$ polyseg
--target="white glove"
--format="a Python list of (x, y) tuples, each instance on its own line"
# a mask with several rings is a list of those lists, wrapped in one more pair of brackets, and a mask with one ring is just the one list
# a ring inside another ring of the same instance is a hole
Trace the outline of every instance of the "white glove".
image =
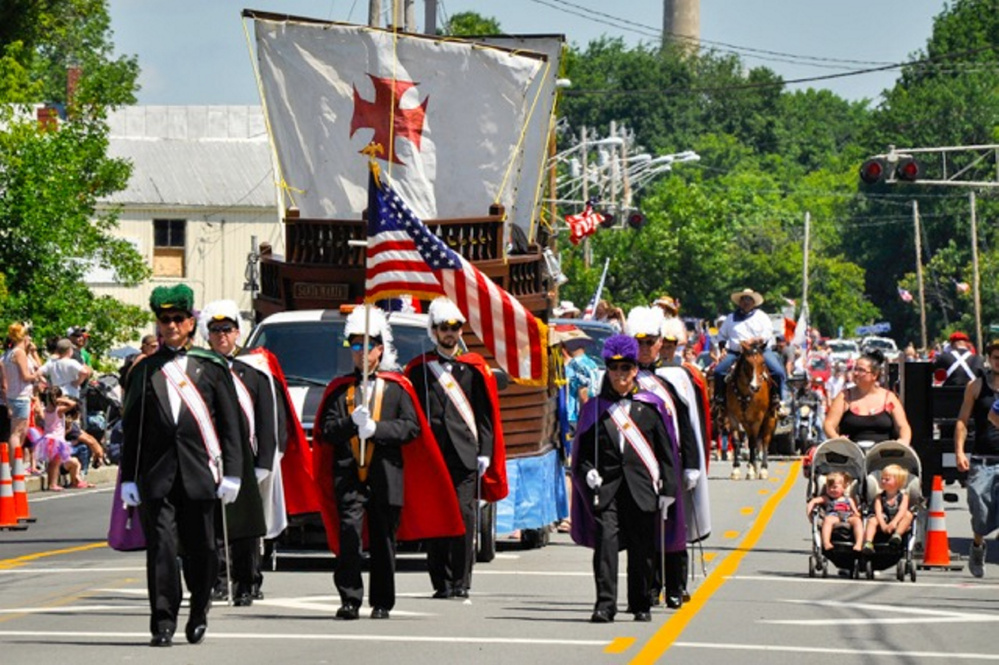
[(367, 439), (371, 439), (375, 432), (376, 428), (376, 421), (368, 419), (358, 426), (358, 434), (359, 438), (367, 440)]
[(257, 482), (259, 483), (265, 481), (270, 474), (270, 470), (263, 468), (255, 468), (254, 470)]
[(239, 494), (241, 483), (241, 478), (229, 476), (224, 476), (220, 484), (217, 489), (217, 497), (221, 499), (224, 504), (230, 504), (234, 502)]
[(602, 484), (602, 477), (596, 469), (592, 469), (586, 473), (586, 482), (589, 487), (594, 490), (599, 489)]
[(477, 462), (478, 476), (481, 477), (484, 475), (489, 466), (490, 458), (486, 456), (477, 456)]
[(684, 472), (684, 481), (685, 489), (689, 491), (695, 488), (700, 478), (701, 474), (700, 469), (686, 469)]
[(669, 508), (675, 501), (674, 497), (666, 496), (659, 496), (658, 503), (659, 501), (659, 509), (663, 520), (667, 520), (667, 515)]
[(370, 419), (370, 414), (369, 410), (365, 405), (357, 408), (351, 413), (351, 418), (355, 425), (356, 425), (360, 428), (366, 421)]
[(135, 507), (140, 505), (141, 501), (138, 488), (136, 482), (123, 482), (121, 485), (121, 498), (124, 504), (129, 507)]

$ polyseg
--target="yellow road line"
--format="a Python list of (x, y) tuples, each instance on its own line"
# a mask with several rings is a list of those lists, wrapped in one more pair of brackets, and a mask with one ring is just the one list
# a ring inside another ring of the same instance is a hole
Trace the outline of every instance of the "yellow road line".
[(782, 499), (788, 494), (798, 475), (800, 462), (795, 462), (791, 467), (787, 476), (780, 488), (766, 502), (760, 511), (758, 518), (738, 546), (718, 565), (697, 589), (689, 602), (684, 604), (653, 636), (630, 663), (636, 664), (655, 663), (674, 643), (689, 623), (719, 589), (729, 577), (735, 574), (742, 559), (758, 542)]
[(619, 637), (615, 639), (605, 647), (604, 652), (610, 654), (616, 654), (623, 653), (629, 649), (636, 640), (634, 637)]
[(48, 557), (85, 551), (107, 547), (107, 542), (94, 543), (56, 550), (35, 553), (10, 559), (0, 560), (0, 570), (7, 570), (23, 566), (33, 561)]

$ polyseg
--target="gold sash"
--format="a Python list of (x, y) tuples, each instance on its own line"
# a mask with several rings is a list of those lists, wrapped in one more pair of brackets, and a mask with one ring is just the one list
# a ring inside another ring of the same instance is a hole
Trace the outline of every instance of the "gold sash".
[[(364, 460), (361, 460), (360, 445), (360, 439), (355, 435), (350, 442), (352, 454), (358, 465), (358, 475), (361, 482), (366, 482), (374, 448), (374, 439), (367, 441)], [(384, 379), (377, 379), (371, 384), (374, 395), (374, 403), (371, 414), (371, 418), (376, 421), (380, 419), (380, 414), (384, 392)], [(354, 409), (359, 406), (356, 385), (352, 385), (347, 389), (346, 402), (349, 413), (353, 413)]]

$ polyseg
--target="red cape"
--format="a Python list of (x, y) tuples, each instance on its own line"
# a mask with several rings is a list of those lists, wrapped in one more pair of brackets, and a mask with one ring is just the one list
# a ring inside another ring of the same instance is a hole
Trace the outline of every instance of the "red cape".
[[(402, 446), (404, 495), (397, 540), (401, 541), (463, 535), (466, 530), (447, 468), (438, 447), (429, 434), (430, 428), (420, 409), (415, 408), (419, 421), (421, 434), (412, 441)], [(313, 456), (314, 488), (320, 498), (320, 507), (330, 549), (334, 554), (339, 554), (339, 518), (335, 489), (333, 445), (322, 440), (321, 416), (328, 398), (338, 387), (355, 379), (351, 374), (334, 380), (328, 385), (319, 405), (313, 430)], [(395, 383), (404, 388), (415, 406), (419, 403), (411, 383), (401, 374), (390, 372), (377, 372), (376, 376)]]
[[(493, 454), (488, 468), (481, 480), (481, 494), (483, 501), (496, 502), (506, 498), (509, 492), (506, 471), (505, 441), (502, 428), (502, 421), (499, 404), (499, 393), (495, 378), (487, 362), (481, 355), (474, 353), (467, 353), (456, 357), (456, 360), (467, 363), (479, 371), (483, 376), (486, 388), (490, 396), (494, 429), (494, 437)], [(410, 375), (413, 370), (429, 358), (436, 359), (436, 354), (432, 352), (414, 358), (405, 368), (405, 374)], [(422, 410), (422, 403), (416, 400), (418, 410)], [(428, 426), (427, 433), (428, 438), (432, 438), (432, 434)], [(425, 419), (425, 413), (420, 415)]]
[(269, 351), (262, 347), (258, 347), (249, 352), (264, 355), (275, 380), (280, 386), (288, 406), (286, 417), (287, 443), (281, 463), (286, 511), (290, 515), (319, 512), (320, 508), (318, 496), (314, 490), (312, 453), (300, 421), (294, 410), (284, 374), (276, 357)]
[(700, 399), (700, 408), (704, 430), (704, 436), (703, 441), (705, 449), (705, 469), (709, 468), (711, 456), (711, 442), (713, 438), (713, 428), (710, 405), (705, 375), (695, 364), (684, 362), (683, 364), (687, 369), (698, 392)]

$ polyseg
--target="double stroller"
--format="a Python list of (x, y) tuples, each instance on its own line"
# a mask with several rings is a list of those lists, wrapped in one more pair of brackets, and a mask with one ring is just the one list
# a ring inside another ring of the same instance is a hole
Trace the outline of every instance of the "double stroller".
[[(906, 488), (900, 489), (909, 493), (909, 510), (916, 512), (922, 504), (919, 458), (910, 447), (896, 441), (888, 441), (864, 447), (845, 438), (835, 438), (823, 442), (814, 451), (807, 488), (808, 499), (820, 496), (825, 492), (826, 476), (833, 472), (843, 472), (850, 478), (845, 495), (853, 499), (860, 512), (865, 526), (869, 517), (874, 514), (874, 501), (880, 491), (879, 481), (882, 469), (891, 464), (897, 464), (909, 473)], [(824, 517), (821, 510), (811, 516), (812, 552), (809, 557), (809, 577), (828, 577), (830, 564), (858, 580), (862, 570), (868, 579), (874, 579), (874, 573), (895, 566), (898, 581), (904, 581), (906, 573), (915, 582), (916, 570), (912, 556), (918, 520), (913, 520), (912, 528), (904, 535), (899, 546), (892, 546), (885, 534), (878, 532), (874, 539), (874, 550), (862, 553), (855, 550), (854, 534), (850, 526), (842, 521), (832, 530), (831, 549), (825, 551), (822, 546), (821, 526)]]

